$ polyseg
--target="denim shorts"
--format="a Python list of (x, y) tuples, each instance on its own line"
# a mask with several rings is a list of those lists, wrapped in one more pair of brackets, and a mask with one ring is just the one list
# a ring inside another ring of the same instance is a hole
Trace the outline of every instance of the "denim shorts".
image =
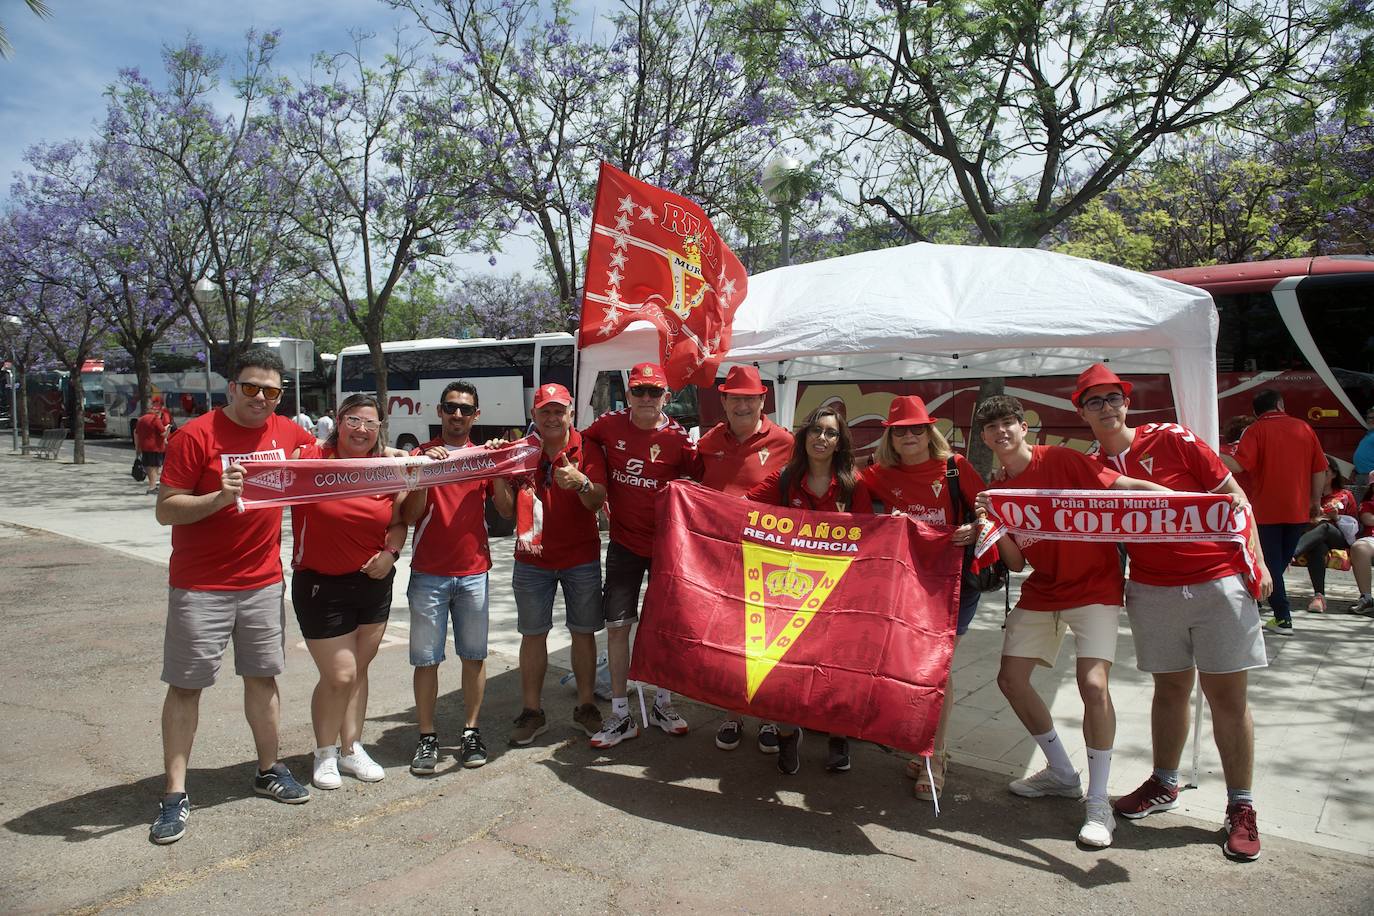
[(961, 636), (965, 634), (977, 612), (981, 598), (981, 593), (973, 589), (963, 589), (959, 596), (959, 608), (957, 621), (956, 634)]
[(487, 655), (488, 625), (488, 576), (487, 572), (461, 577), (436, 576), (412, 571), (407, 593), (411, 616), (409, 656), (412, 666), (423, 667), (436, 665), (444, 661), (448, 623), (452, 619), (455, 650), (458, 658), (475, 661), (484, 659)]
[(548, 633), (553, 627), (553, 611), (558, 585), (562, 583), (567, 628), (574, 633), (594, 634), (604, 628), (604, 617), (602, 611), (600, 562), (593, 562), (559, 570), (547, 569), (516, 560), (512, 576), (512, 588), (517, 605), (518, 631), (523, 635), (535, 636)]

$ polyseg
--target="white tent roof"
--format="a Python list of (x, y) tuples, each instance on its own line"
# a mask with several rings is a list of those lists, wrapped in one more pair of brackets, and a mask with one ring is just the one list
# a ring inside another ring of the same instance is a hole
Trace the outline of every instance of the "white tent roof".
[[(786, 388), (798, 381), (1074, 375), (1094, 361), (1106, 361), (1119, 375), (1170, 373), (1178, 418), (1214, 445), (1218, 434), (1215, 362), (1216, 314), (1207, 293), (1169, 280), (1097, 262), (1039, 250), (935, 245), (920, 243), (777, 269), (750, 278), (747, 298), (737, 311), (728, 363), (756, 363), (764, 376), (779, 382), (779, 422), (790, 423), (793, 401)], [(658, 355), (657, 332), (646, 322), (636, 322), (614, 339), (580, 351), (579, 420), (589, 423), (591, 387), (598, 371), (620, 370)]]

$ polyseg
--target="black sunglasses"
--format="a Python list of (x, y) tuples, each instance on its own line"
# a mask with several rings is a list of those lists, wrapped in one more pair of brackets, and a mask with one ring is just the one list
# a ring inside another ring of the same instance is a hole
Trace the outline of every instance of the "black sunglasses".
[(456, 413), (461, 413), (464, 417), (472, 416), (477, 412), (478, 408), (473, 404), (452, 402), (443, 402), (438, 406), (445, 414), (452, 415)]
[(649, 386), (632, 386), (630, 389), (630, 394), (636, 397), (651, 397), (655, 398), (659, 397), (664, 393), (665, 389), (661, 387)]

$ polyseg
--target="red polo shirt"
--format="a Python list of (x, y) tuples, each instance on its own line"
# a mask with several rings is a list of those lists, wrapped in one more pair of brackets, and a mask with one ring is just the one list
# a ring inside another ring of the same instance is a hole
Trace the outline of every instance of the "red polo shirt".
[(605, 457), (598, 446), (585, 447), (581, 433), (574, 429), (570, 431), (568, 443), (553, 459), (543, 453), (534, 476), (533, 489), (542, 506), (541, 553), (535, 554), (524, 552), (518, 539), (516, 543), (516, 557), (520, 562), (546, 569), (559, 570), (600, 561), (600, 539), (595, 512), (588, 510), (575, 490), (564, 490), (553, 483), (553, 470), (564, 456), (595, 484), (606, 485)]
[[(491, 566), (485, 516), (485, 503), (491, 491), (491, 481), (481, 480), (428, 487), (426, 510), (416, 525), (412, 541), (411, 569), (425, 574), (447, 577), (461, 577), (487, 572)], [(447, 447), (441, 438), (435, 438), (411, 452), (418, 455), (433, 447)]]
[(651, 430), (643, 430), (632, 423), (629, 408), (603, 414), (582, 434), (585, 440), (602, 448), (606, 462), (610, 539), (641, 557), (652, 558), (654, 527), (654, 509), (658, 490), (672, 480), (690, 476), (697, 463), (696, 449), (681, 426), (669, 417), (663, 425)]
[[(358, 572), (372, 557), (385, 548), (386, 533), (391, 523), (397, 498), (396, 494), (379, 494), (301, 504), (291, 507), (293, 542), (292, 569), (305, 569), (326, 575), (342, 575)], [(328, 458), (337, 457), (334, 449), (324, 448), (321, 457)]]
[(1276, 409), (1262, 415), (1244, 431), (1233, 458), (1251, 475), (1253, 506), (1257, 524), (1298, 524), (1310, 521), (1312, 475), (1326, 469), (1327, 461), (1317, 436), (1309, 424)]
[(727, 422), (720, 423), (703, 435), (696, 445), (699, 458), (700, 481), (704, 486), (727, 494), (741, 496), (760, 483), (772, 472), (781, 469), (790, 458), (794, 442), (792, 433), (763, 417), (758, 431), (741, 442), (733, 435)]

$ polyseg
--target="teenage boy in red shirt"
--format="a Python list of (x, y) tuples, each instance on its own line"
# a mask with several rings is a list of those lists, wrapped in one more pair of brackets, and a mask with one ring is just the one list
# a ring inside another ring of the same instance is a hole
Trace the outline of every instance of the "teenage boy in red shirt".
[[(1117, 721), (1109, 690), (1109, 672), (1114, 659), (1123, 593), (1123, 577), (1116, 545), (1105, 542), (1071, 542), (1041, 539), (1020, 544), (1008, 533), (997, 542), (1001, 556), (1011, 571), (1020, 572), (1028, 562), (1033, 568), (1007, 621), (998, 684), (1012, 708), (1047, 757), (1047, 768), (1009, 785), (1010, 791), (1024, 797), (1061, 796), (1077, 798), (1083, 795), (1080, 778), (1056, 732), (1050, 711), (1031, 684), (1031, 674), (1037, 665), (1053, 667), (1066, 631), (1072, 631), (1076, 642), (1078, 688), (1084, 704), (1084, 731), (1089, 767), (1086, 818), (1077, 838), (1087, 846), (1109, 847), (1115, 825), (1106, 790)], [(1031, 446), (1026, 440), (1025, 410), (1016, 398), (996, 395), (977, 406), (973, 424), (1000, 462), (1002, 476), (994, 485), (999, 488), (1163, 490), (1159, 485), (1124, 476), (1077, 452), (1064, 447)]]
[(537, 389), (533, 401), (534, 428), (544, 450), (532, 481), (518, 488), (507, 478), (494, 481), (493, 503), (503, 516), (518, 520), (512, 584), (521, 636), (520, 665), (523, 707), (509, 741), (512, 745), (527, 746), (548, 727), (540, 696), (547, 669), (547, 637), (553, 625), (552, 612), (557, 589), (562, 586), (578, 699), (572, 718), (590, 738), (602, 729), (602, 717), (595, 703), (596, 633), (604, 627), (601, 599), (600, 538), (596, 515), (606, 498), (605, 458), (599, 447), (585, 448), (581, 434), (573, 427), (572, 396), (562, 384), (546, 384)]
[[(774, 472), (785, 466), (791, 455), (794, 441), (791, 433), (769, 420), (763, 413), (766, 390), (754, 366), (733, 366), (718, 389), (726, 418), (703, 435), (697, 443), (700, 479), (704, 486), (730, 495), (743, 496)], [(744, 726), (742, 715), (731, 712), (719, 727), (715, 741), (717, 748), (733, 751), (741, 741)], [(769, 754), (779, 753), (778, 730), (776, 724), (765, 722), (760, 725), (757, 744), (760, 751)]]
[[(608, 634), (608, 652), (612, 686), (612, 712), (590, 744), (603, 749), (639, 735), (639, 728), (629, 710), (627, 691), (631, 629), (638, 617), (639, 593), (652, 561), (655, 498), (658, 490), (675, 478), (691, 477), (697, 462), (696, 450), (684, 429), (663, 412), (669, 396), (665, 373), (656, 363), (641, 363), (632, 368), (629, 381), (629, 407), (602, 415), (584, 433), (584, 440), (601, 448), (606, 459), (610, 542), (607, 550), (602, 603)], [(687, 733), (689, 724), (671, 707), (671, 692), (659, 688), (646, 725), (656, 725), (674, 736)]]
[(172, 526), (168, 609), (162, 678), (168, 685), (161, 724), (167, 789), (149, 837), (161, 845), (182, 838), (190, 808), (184, 780), (197, 728), (200, 692), (216, 682), (225, 649), (233, 638), (236, 672), (244, 679), (244, 713), (254, 737), (258, 760), (254, 792), (291, 804), (306, 803), (311, 795), (279, 760), (279, 696), (275, 677), (284, 671), (284, 600), (280, 542), (282, 514), (278, 507), (239, 512), (236, 504), (243, 487), (242, 461), (295, 458), (315, 440), (287, 418), (273, 413), (282, 393), (283, 364), (273, 352), (256, 347), (239, 355), (230, 366), (228, 403), (187, 423), (169, 443), (155, 512), (158, 523)]
[[(1195, 674), (1212, 711), (1213, 731), (1227, 783), (1226, 853), (1235, 859), (1258, 859), (1260, 846), (1251, 790), (1253, 770), (1253, 727), (1247, 700), (1248, 671), (1268, 665), (1258, 607), (1247, 586), (1244, 549), (1224, 540), (1191, 542), (1127, 544), (1130, 566), (1125, 598), (1139, 668), (1152, 674), (1155, 687), (1151, 711), (1154, 772), (1137, 790), (1115, 801), (1114, 811), (1132, 820), (1177, 807), (1180, 760), (1188, 737), (1190, 704)], [(1126, 424), (1132, 387), (1099, 362), (1080, 375), (1071, 399), (1092, 429), (1099, 446), (1095, 456), (1105, 467), (1179, 491), (1228, 494), (1239, 505), (1248, 503), (1241, 488), (1215, 452), (1188, 429), (1176, 423), (1155, 423), (1133, 428)], [(1269, 573), (1264, 571), (1261, 594), (1269, 591)]]

